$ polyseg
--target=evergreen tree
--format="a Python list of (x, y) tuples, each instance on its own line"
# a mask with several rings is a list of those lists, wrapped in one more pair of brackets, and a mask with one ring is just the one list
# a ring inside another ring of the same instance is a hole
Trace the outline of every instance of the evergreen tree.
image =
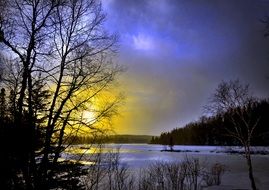
[(6, 114), (6, 95), (5, 90), (6, 89), (2, 88), (0, 94), (0, 119), (1, 121), (5, 120)]

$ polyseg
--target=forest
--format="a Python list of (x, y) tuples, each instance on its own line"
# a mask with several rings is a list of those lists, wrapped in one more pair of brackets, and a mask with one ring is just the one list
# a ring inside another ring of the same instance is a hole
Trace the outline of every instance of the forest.
[[(230, 110), (224, 113), (209, 117), (201, 117), (198, 121), (192, 122), (181, 128), (176, 128), (169, 132), (163, 132), (160, 136), (152, 137), (151, 142), (152, 144), (175, 145), (218, 145), (222, 146), (241, 145), (241, 143), (236, 139), (230, 136), (224, 134), (227, 134), (227, 128), (230, 129), (234, 127), (229, 117), (234, 114), (234, 110)], [(243, 109), (249, 109), (255, 121), (259, 117), (259, 122), (253, 135), (252, 145), (259, 146), (269, 146), (269, 135), (268, 131), (269, 121), (269, 100), (258, 100), (253, 103), (245, 108)], [(239, 117), (235, 119), (240, 120)]]
[(100, 139), (89, 137), (91, 136), (75, 136), (71, 138), (72, 140), (72, 144), (92, 144), (93, 142), (112, 143), (149, 143), (151, 140), (153, 136), (147, 135), (115, 135), (109, 134), (111, 135), (104, 135), (99, 138)]

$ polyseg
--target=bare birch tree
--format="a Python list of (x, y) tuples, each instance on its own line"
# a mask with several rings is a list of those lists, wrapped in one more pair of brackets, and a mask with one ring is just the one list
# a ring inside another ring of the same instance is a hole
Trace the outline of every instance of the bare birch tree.
[(254, 135), (255, 130), (258, 124), (260, 119), (254, 116), (251, 107), (255, 104), (255, 100), (251, 95), (249, 91), (249, 85), (244, 85), (239, 82), (239, 80), (232, 81), (226, 82), (221, 82), (212, 96), (210, 100), (209, 105), (205, 107), (209, 111), (214, 114), (218, 114), (223, 115), (223, 119), (225, 112), (228, 117), (229, 122), (232, 124), (232, 127), (224, 126), (226, 131), (226, 135), (236, 140), (243, 146), (244, 150), (244, 154), (247, 162), (249, 177), (251, 184), (253, 190), (257, 189), (256, 186), (253, 174), (253, 169), (251, 155), (251, 141)]
[[(100, 105), (96, 106), (97, 99), (102, 98), (102, 93), (109, 91), (117, 75), (122, 69), (111, 60), (115, 50), (116, 36), (108, 34), (102, 26), (105, 18), (100, 2), (96, 0), (12, 0), (8, 1), (1, 1), (0, 6), (1, 10), (0, 19), (0, 40), (2, 51), (17, 61), (22, 69), (20, 74), (16, 104), (17, 111), (15, 115), (15, 123), (18, 128), (26, 127), (29, 132), (30, 139), (34, 139), (36, 135), (36, 125), (34, 118), (34, 113), (39, 112), (45, 119), (42, 125), (45, 135), (44, 141), (39, 155), (43, 159), (38, 167), (35, 159), (37, 154), (35, 147), (29, 147), (24, 159), (26, 164), (23, 174), (28, 188), (48, 188), (48, 181), (51, 180), (60, 154), (63, 150), (63, 145), (71, 132), (76, 133), (83, 130), (93, 132), (100, 129), (97, 124), (103, 120), (111, 118), (120, 102), (120, 96), (110, 96)], [(34, 94), (33, 90), (37, 78), (44, 86), (44, 90), (49, 91), (50, 95), (49, 103), (44, 110), (34, 110), (33, 100)], [(94, 116), (90, 119), (84, 117), (86, 111)], [(27, 114), (27, 122), (23, 123), (25, 110)], [(29, 146), (34, 143), (30, 140)]]

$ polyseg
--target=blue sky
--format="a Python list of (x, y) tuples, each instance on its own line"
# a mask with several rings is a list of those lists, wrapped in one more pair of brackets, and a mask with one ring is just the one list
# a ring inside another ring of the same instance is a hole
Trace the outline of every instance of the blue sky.
[(187, 123), (198, 119), (203, 113), (203, 107), (214, 90), (222, 80), (238, 79), (245, 83), (249, 83), (254, 95), (262, 97), (269, 97), (269, 88), (267, 76), (269, 76), (269, 39), (264, 38), (265, 25), (259, 21), (269, 15), (269, 1), (261, 0), (199, 0), (103, 0), (103, 7), (107, 17), (105, 24), (106, 30), (119, 34), (119, 50), (116, 61), (128, 68), (126, 72), (121, 76), (120, 81), (126, 96), (126, 102), (121, 111), (120, 122), (115, 123), (115, 132), (127, 134), (150, 134), (157, 135), (163, 131), (168, 131), (174, 128), (183, 126)]

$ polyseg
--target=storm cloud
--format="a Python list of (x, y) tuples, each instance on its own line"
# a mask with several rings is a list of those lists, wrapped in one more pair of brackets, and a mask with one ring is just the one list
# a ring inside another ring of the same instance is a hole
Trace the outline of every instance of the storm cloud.
[(197, 119), (204, 113), (202, 108), (207, 102), (208, 98), (214, 91), (218, 84), (223, 80), (239, 79), (245, 83), (249, 83), (254, 95), (261, 97), (269, 97), (269, 87), (268, 83), (269, 69), (269, 40), (264, 37), (265, 25), (259, 21), (269, 14), (269, 1), (250, 1), (240, 0), (236, 1), (208, 0), (198, 1), (190, 0), (186, 1), (170, 0), (103, 0), (104, 11), (108, 14), (105, 26), (108, 31), (118, 33), (120, 37), (119, 43), (120, 47), (116, 61), (128, 68), (120, 79), (127, 100), (121, 111), (121, 116), (115, 124), (115, 129), (117, 133), (142, 134), (158, 134), (163, 131), (168, 131), (173, 128), (180, 127), (187, 123)]

